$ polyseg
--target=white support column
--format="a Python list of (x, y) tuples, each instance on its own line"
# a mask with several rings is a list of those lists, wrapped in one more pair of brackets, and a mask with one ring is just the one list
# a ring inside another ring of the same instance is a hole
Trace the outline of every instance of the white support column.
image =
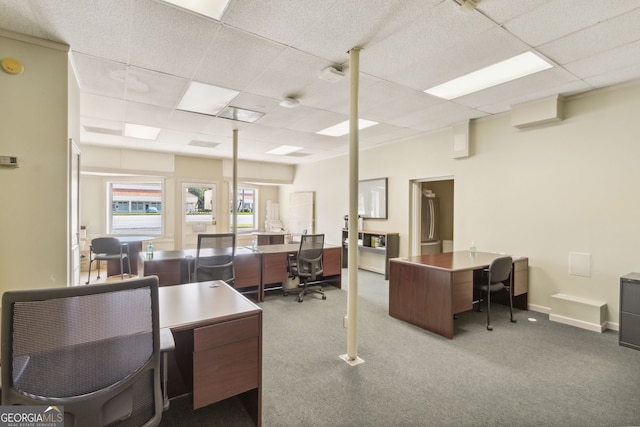
[(350, 133), (349, 160), (349, 215), (348, 252), (348, 302), (347, 325), (347, 354), (339, 356), (351, 365), (356, 365), (364, 361), (357, 356), (357, 318), (358, 296), (358, 195), (359, 161), (358, 108), (359, 64), (359, 48), (352, 48), (350, 52), (350, 121), (349, 125)]
[(238, 152), (238, 130), (234, 128), (233, 133), (233, 161), (232, 184), (232, 206), (233, 228), (233, 233), (237, 234), (238, 217), (237, 216), (237, 198), (238, 194), (237, 183), (237, 174)]

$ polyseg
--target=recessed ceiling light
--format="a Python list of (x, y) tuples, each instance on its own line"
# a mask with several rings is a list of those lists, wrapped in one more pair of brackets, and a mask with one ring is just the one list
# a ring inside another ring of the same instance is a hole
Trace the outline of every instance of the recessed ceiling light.
[(191, 81), (187, 90), (178, 105), (177, 109), (192, 112), (209, 115), (215, 115), (223, 109), (233, 99), (240, 93), (237, 91), (194, 81)]
[(303, 147), (291, 146), (287, 145), (283, 145), (278, 147), (267, 152), (267, 154), (284, 155), (286, 155), (303, 149)]
[(228, 106), (221, 111), (217, 116), (223, 118), (245, 122), (252, 123), (254, 122), (264, 115), (264, 113), (231, 106)]
[(449, 100), (507, 82), (551, 68), (551, 64), (532, 52), (527, 52), (506, 60), (481, 69), (426, 90), (424, 92), (435, 96)]
[(125, 123), (124, 135), (128, 137), (143, 139), (151, 140), (155, 140), (158, 136), (161, 129), (160, 128), (142, 125), (137, 124)]
[[(325, 129), (321, 130), (315, 133), (317, 134), (336, 137), (345, 135), (349, 133), (349, 120), (347, 120), (338, 124)], [(361, 130), (375, 125), (379, 123), (377, 122), (363, 119), (359, 119), (358, 124), (358, 128)]]
[(210, 17), (217, 20), (220, 20), (226, 9), (230, 0), (163, 0), (166, 2), (197, 13), (203, 15)]
[(209, 148), (214, 148), (220, 145), (220, 143), (198, 140), (193, 140), (188, 143), (188, 145)]

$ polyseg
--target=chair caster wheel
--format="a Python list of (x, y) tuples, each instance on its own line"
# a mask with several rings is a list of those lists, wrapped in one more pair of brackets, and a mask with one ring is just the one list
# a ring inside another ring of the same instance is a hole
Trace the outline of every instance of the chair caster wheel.
[(326, 300), (326, 296), (324, 294), (322, 297), (322, 300)]
[(511, 322), (511, 323), (515, 323), (518, 321), (516, 319), (512, 319)]
[(493, 329), (493, 327), (488, 325), (487, 328), (488, 331), (492, 331)]

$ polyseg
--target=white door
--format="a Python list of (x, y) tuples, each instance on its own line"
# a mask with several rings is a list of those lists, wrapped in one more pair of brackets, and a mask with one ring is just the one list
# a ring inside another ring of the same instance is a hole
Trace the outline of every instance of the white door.
[(182, 187), (181, 203), (182, 219), (182, 235), (181, 249), (192, 249), (197, 247), (197, 240), (198, 234), (212, 234), (217, 232), (216, 222), (217, 208), (217, 188), (216, 184), (208, 183), (183, 182)]

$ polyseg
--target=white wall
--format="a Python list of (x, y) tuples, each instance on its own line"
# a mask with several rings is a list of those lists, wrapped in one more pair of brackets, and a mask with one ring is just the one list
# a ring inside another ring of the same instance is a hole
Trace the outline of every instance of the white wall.
[(24, 71), (16, 76), (0, 71), (0, 92), (3, 96), (0, 117), (0, 155), (18, 156), (21, 163), (19, 168), (0, 167), (0, 260), (0, 291), (19, 288), (33, 288), (67, 286), (69, 244), (67, 224), (68, 202), (67, 198), (68, 126), (67, 107), (68, 59), (66, 46), (45, 42), (46, 47), (38, 44), (37, 40), (25, 37), (20, 40), (0, 34), (0, 51), (3, 57), (13, 57), (24, 63)]
[[(454, 217), (454, 249), (465, 250), (474, 239), (480, 251), (504, 252), (529, 257), (530, 274), (529, 305), (543, 312), (549, 307), (551, 295), (559, 292), (607, 302), (607, 319), (613, 327), (618, 321), (619, 277), (631, 271), (640, 271), (640, 168), (637, 163), (640, 158), (640, 121), (637, 116), (640, 106), (640, 84), (575, 97), (565, 101), (565, 120), (553, 124), (520, 130), (511, 126), (510, 114), (474, 121), (470, 130), (471, 156), (463, 159), (452, 159), (452, 132), (448, 130), (360, 152), (360, 179), (389, 177), (389, 220), (365, 220), (365, 229), (400, 232), (400, 256), (408, 256), (410, 180), (453, 175), (455, 182)], [(285, 205), (292, 191), (316, 191), (316, 232), (326, 233), (327, 242), (339, 245), (343, 214), (348, 212), (348, 169), (346, 157), (297, 167), (294, 185), (281, 187), (281, 205)], [(568, 252), (591, 253), (591, 277), (569, 276), (568, 271)]]

